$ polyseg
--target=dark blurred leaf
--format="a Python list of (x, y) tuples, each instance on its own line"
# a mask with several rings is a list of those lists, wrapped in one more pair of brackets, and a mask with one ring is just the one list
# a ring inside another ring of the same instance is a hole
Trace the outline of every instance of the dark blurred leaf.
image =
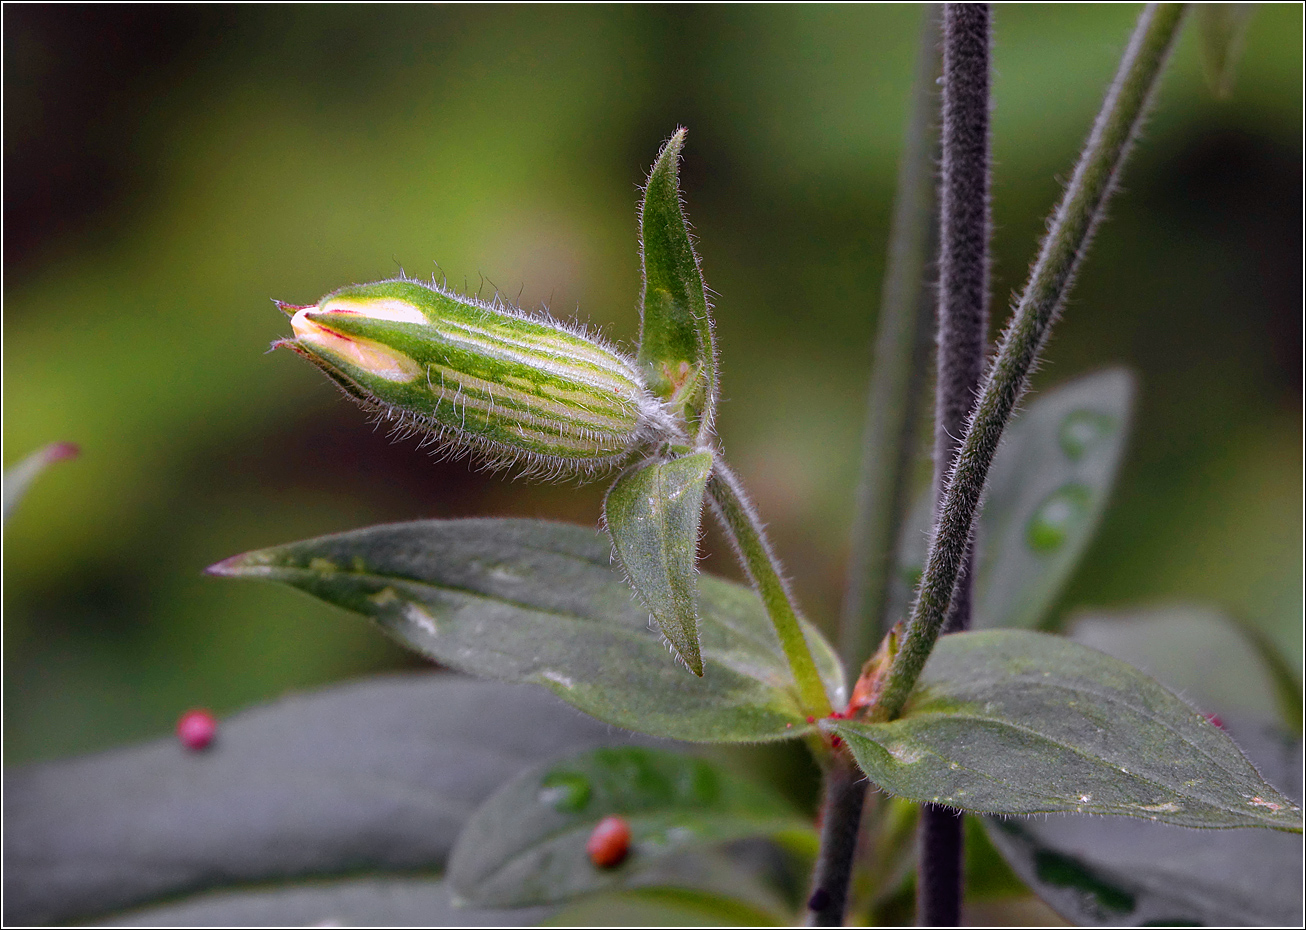
[[(1041, 820), (985, 819), (989, 835), (1020, 877), (1063, 916), (1081, 925), (1302, 925), (1302, 837), (1266, 830), (1197, 831), (1121, 818), (1068, 817)], [(1299, 800), (1301, 785), (1301, 748), (1263, 728), (1252, 726), (1234, 730), (1235, 738), (1265, 776)]]
[(711, 451), (666, 461), (649, 461), (622, 475), (607, 493), (604, 505), (605, 524), (626, 577), (672, 646), (696, 676), (704, 675), (699, 643), (695, 563), (706, 484), (714, 462)]
[(1241, 56), (1247, 28), (1256, 10), (1255, 3), (1201, 3), (1195, 9), (1201, 42), (1203, 64), (1207, 82), (1216, 97), (1225, 98), (1231, 97), (1237, 63)]
[(864, 771), (882, 788), (915, 800), (937, 802), (976, 812), (1026, 814), (1058, 811), (1125, 815), (1201, 827), (1259, 826), (1301, 831), (1301, 809), (1263, 781), (1229, 738), (1197, 712), (1136, 669), (1099, 652), (1058, 637), (1023, 631), (989, 631), (942, 636), (902, 717), (892, 722), (824, 721), (822, 726), (846, 738)]
[(50, 444), (40, 449), (6, 471), (3, 476), (3, 507), (0, 516), (7, 521), (13, 509), (21, 499), (35, 479), (51, 464), (76, 456), (79, 450), (72, 443), (61, 442)]
[(688, 422), (697, 430), (699, 442), (710, 434), (717, 381), (714, 341), (705, 290), (682, 207), (678, 177), (678, 161), (687, 133), (682, 127), (662, 148), (650, 173), (641, 210), (640, 236), (644, 285), (638, 361), (651, 391), (676, 407), (682, 407)]
[[(708, 844), (787, 831), (811, 832), (813, 827), (779, 796), (735, 777), (708, 762), (671, 752), (633, 747), (594, 750), (576, 757), (539, 766), (500, 789), (470, 818), (450, 858), (449, 880), (459, 896), (478, 906), (507, 907), (552, 903), (599, 891), (623, 887), (660, 859)], [(591, 862), (585, 847), (596, 825), (606, 816), (620, 816), (630, 824), (631, 840), (627, 857), (616, 866), (601, 868)]]
[(1028, 888), (1012, 870), (1000, 853), (989, 840), (985, 828), (985, 819), (981, 816), (966, 814), (964, 818), (964, 855), (965, 893), (967, 901), (991, 900), (1028, 895)]
[[(660, 635), (648, 628), (648, 615), (610, 562), (611, 546), (604, 535), (582, 527), (540, 521), (480, 519), (389, 524), (238, 555), (210, 569), (215, 574), (276, 580), (370, 617), (405, 645), (452, 667), (484, 677), (543, 684), (567, 702), (600, 719), (638, 732), (697, 741), (739, 742), (792, 738), (813, 730), (799, 707), (786, 659), (756, 594), (743, 586), (707, 576), (700, 578), (701, 643), (708, 672), (702, 679), (687, 675), (667, 655)], [(820, 634), (809, 626), (805, 633), (834, 700), (846, 700), (840, 665)]]
[(558, 752), (613, 741), (612, 729), (582, 716), (538, 690), (425, 673), (344, 686), (251, 710), (221, 723), (215, 744), (203, 753), (188, 752), (173, 738), (123, 750), (4, 773), (4, 918), (7, 923), (43, 923), (102, 913), (166, 896), (232, 884), (364, 870), (440, 869), (463, 823), (488, 794), (527, 765)]
[(95, 925), (111, 927), (336, 927), (351, 926), (402, 927), (448, 926), (459, 927), (492, 926), (518, 926), (537, 923), (548, 911), (542, 908), (507, 912), (469, 909), (452, 905), (446, 882), (432, 878), (373, 878), (369, 877), (301, 885), (216, 892), (144, 909)]
[(1245, 620), (1231, 621), (1254, 650), (1264, 665), (1273, 690), (1280, 716), (1290, 732), (1300, 738), (1303, 733), (1304, 696), (1302, 683), (1298, 675), (1285, 656), (1267, 633), (1258, 626)]
[(1266, 661), (1275, 655), (1270, 644), (1249, 639), (1245, 629), (1212, 607), (1181, 605), (1113, 613), (1085, 612), (1075, 617), (1069, 634), (1076, 641), (1106, 653), (1145, 671), (1204, 713), (1267, 720), (1295, 711), (1297, 717), (1284, 720), (1290, 729), (1300, 722), (1301, 686), (1281, 658), (1274, 666)]
[(634, 927), (768, 926), (789, 926), (793, 915), (776, 913), (730, 895), (680, 888), (656, 887), (599, 895), (581, 900), (563, 909), (544, 922), (543, 926), (576, 927), (589, 926)]
[(1014, 627), (1033, 628), (1040, 624), (1090, 542), (1115, 480), (1128, 429), (1133, 393), (1132, 377), (1120, 368), (1082, 377), (1036, 400), (1010, 427), (989, 476), (980, 525), (972, 628)]
[[(975, 599), (972, 620), (973, 628), (1036, 627), (1042, 622), (1090, 542), (1116, 476), (1128, 428), (1133, 392), (1131, 376), (1120, 368), (1082, 377), (1037, 398), (1013, 421), (994, 460), (977, 529)], [(898, 546), (899, 566), (891, 586), (892, 617), (904, 617), (926, 559), (933, 509), (928, 493), (919, 497), (903, 526)]]

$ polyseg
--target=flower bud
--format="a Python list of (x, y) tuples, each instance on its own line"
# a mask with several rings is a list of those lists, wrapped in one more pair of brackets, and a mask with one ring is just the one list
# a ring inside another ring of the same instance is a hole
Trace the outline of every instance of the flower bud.
[(316, 363), (350, 396), (404, 427), (425, 433), (452, 453), (472, 451), (493, 467), (524, 463), (526, 471), (556, 475), (591, 472), (620, 463), (637, 447), (653, 441), (678, 438), (679, 432), (663, 405), (646, 390), (635, 363), (582, 332), (505, 308), (462, 297), (420, 282), (402, 279), (344, 288), (307, 307), (278, 304), (290, 316), (294, 338), (278, 342)]

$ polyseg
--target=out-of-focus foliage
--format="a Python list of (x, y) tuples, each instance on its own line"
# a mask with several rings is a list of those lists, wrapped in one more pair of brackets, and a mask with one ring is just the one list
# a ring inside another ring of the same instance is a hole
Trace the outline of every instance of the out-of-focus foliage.
[[(597, 525), (601, 489), (511, 484), (388, 441), (311, 368), (263, 349), (287, 328), (268, 298), (306, 303), (339, 286), (406, 272), (582, 317), (629, 346), (638, 330), (637, 188), (651, 152), (680, 123), (691, 130), (681, 175), (714, 300), (722, 365), (721, 439), (753, 493), (810, 616), (828, 623), (839, 598), (873, 327), (919, 14), (914, 7), (223, 7), (5, 7), (4, 465), (56, 438), (78, 442), (84, 457), (36, 485), (5, 531), (5, 762), (47, 758), (164, 732), (184, 708), (203, 704), (223, 713), (282, 691), (412, 662), (373, 630), (293, 592), (202, 578), (201, 567), (236, 552), (387, 520), (484, 514), (550, 517)], [(1036, 382), (1042, 388), (1106, 364), (1127, 363), (1139, 377), (1137, 420), (1117, 490), (1094, 543), (1060, 606), (1115, 606), (1178, 596), (1215, 602), (1266, 631), (1301, 673), (1300, 245), (1301, 8), (1265, 4), (1251, 23), (1231, 100), (1213, 100), (1204, 85), (1196, 34), (1183, 37), (1152, 121)], [(1130, 7), (1001, 7), (995, 16), (995, 318), (1022, 281), (1045, 217), (1091, 121), (1136, 12)], [(733, 572), (727, 548), (709, 535), (703, 569)]]

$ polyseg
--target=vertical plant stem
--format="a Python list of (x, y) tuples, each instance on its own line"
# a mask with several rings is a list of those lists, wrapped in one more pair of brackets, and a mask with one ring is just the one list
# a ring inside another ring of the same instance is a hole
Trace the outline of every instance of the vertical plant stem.
[(809, 923), (814, 926), (842, 926), (847, 905), (848, 892), (867, 786), (866, 780), (848, 752), (836, 752), (826, 773), (819, 853), (814, 874), (813, 889), (808, 901)]
[[(944, 12), (944, 68), (937, 374), (934, 451), (934, 490), (936, 518), (943, 501), (944, 489), (981, 384), (988, 324), (990, 209), (989, 109), (990, 36), (989, 4), (947, 3)], [(969, 627), (969, 573), (960, 581), (944, 633)]]
[(841, 619), (840, 649), (850, 680), (893, 623), (886, 615), (889, 582), (895, 562), (897, 541), (906, 510), (932, 324), (933, 295), (926, 282), (933, 269), (936, 217), (935, 175), (936, 153), (936, 80), (939, 68), (939, 25), (941, 14), (937, 4), (928, 6), (925, 12), (911, 94), (910, 113), (898, 178), (867, 409), (860, 477), (854, 511), (849, 566)]
[[(934, 456), (934, 484), (936, 524), (945, 484), (980, 385), (988, 323), (988, 284), (990, 223), (989, 130), (990, 79), (990, 10), (987, 4), (947, 3), (944, 8), (943, 107), (937, 373)], [(961, 918), (963, 841), (960, 816), (949, 808), (926, 804), (921, 816), (917, 894), (918, 923), (925, 926), (958, 926)], [(943, 633), (969, 628), (973, 553), (967, 548), (962, 573), (955, 586)]]
[(1184, 4), (1149, 4), (1143, 11), (1068, 188), (1056, 210), (1027, 285), (989, 371), (949, 482), (904, 642), (888, 673), (879, 703), (870, 711), (871, 720), (888, 720), (898, 717), (944, 625), (956, 580), (960, 574), (989, 468), (1006, 424), (1027, 387), (1029, 371), (1038, 358), (1118, 176), (1176, 36), (1184, 13)]
[(791, 594), (777, 567), (777, 563), (756, 513), (747, 498), (737, 477), (718, 456), (706, 488), (716, 511), (775, 628), (795, 681), (803, 709), (808, 714), (818, 717), (829, 716), (832, 708), (801, 627)]

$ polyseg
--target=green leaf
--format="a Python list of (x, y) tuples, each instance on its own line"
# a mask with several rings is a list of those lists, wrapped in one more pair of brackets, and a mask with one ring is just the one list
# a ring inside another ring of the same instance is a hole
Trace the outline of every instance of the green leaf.
[(678, 178), (678, 160), (687, 132), (681, 127), (660, 151), (650, 174), (641, 211), (641, 251), (643, 267), (642, 325), (637, 359), (650, 391), (682, 410), (686, 419), (695, 429), (700, 443), (711, 436), (717, 385), (715, 352), (708, 301), (681, 202)]
[(1205, 77), (1211, 90), (1219, 99), (1231, 97), (1237, 63), (1241, 55), (1248, 26), (1256, 9), (1256, 3), (1203, 3), (1196, 6)]
[(846, 738), (863, 770), (882, 788), (910, 799), (944, 804), (975, 812), (1018, 814), (1073, 812), (1126, 815), (1197, 827), (1259, 826), (1294, 831), (1302, 830), (1301, 809), (1262, 779), (1229, 738), (1195, 710), (1136, 669), (1099, 652), (1058, 637), (1023, 631), (990, 631), (941, 637), (901, 718), (887, 723), (822, 721), (822, 727)]
[[(1069, 817), (1041, 820), (985, 820), (988, 834), (1020, 877), (1066, 919), (1082, 925), (1117, 925), (1300, 926), (1302, 922), (1301, 876), (1303, 857), (1302, 838), (1276, 831), (1234, 830), (1214, 833), (1123, 818)], [(1283, 740), (1264, 728), (1252, 726), (1233, 729), (1234, 737), (1261, 771), (1296, 797), (1301, 797), (1301, 744)]]
[[(35, 924), (74, 920), (155, 900), (222, 886), (369, 871), (378, 872), (441, 868), (466, 819), (495, 788), (527, 767), (554, 754), (614, 742), (620, 735), (533, 688), (475, 681), (448, 674), (424, 673), (393, 676), (292, 697), (222, 720), (215, 743), (203, 753), (186, 752), (174, 737), (87, 757), (4, 771), (4, 923)], [(270, 919), (260, 924), (296, 923)]]
[[(542, 765), (505, 785), (476, 812), (466, 826), (450, 858), (449, 879), (457, 895), (478, 906), (511, 907), (558, 902), (598, 891), (621, 887), (664, 858), (709, 844), (788, 831), (812, 831), (812, 827), (780, 796), (732, 776), (707, 761), (665, 751), (631, 747), (594, 750), (572, 758)], [(607, 816), (624, 817), (632, 830), (629, 851), (622, 863), (608, 868), (592, 864), (585, 847), (596, 825)]]
[(512, 911), (470, 910), (453, 905), (446, 882), (428, 877), (366, 877), (326, 882), (212, 892), (138, 910), (95, 924), (110, 927), (425, 927), (525, 926), (535, 924), (549, 912), (545, 908)]
[(63, 460), (74, 457), (79, 453), (78, 447), (70, 443), (61, 442), (50, 444), (40, 449), (6, 471), (3, 477), (3, 501), (2, 518), (6, 523), (13, 509), (25, 494), (35, 479), (50, 465)]
[[(237, 556), (209, 569), (215, 574), (280, 581), (371, 618), (403, 644), (446, 665), (478, 676), (545, 685), (565, 701), (602, 720), (643, 733), (697, 741), (746, 742), (791, 738), (813, 731), (800, 708), (786, 658), (754, 591), (707, 575), (700, 578), (701, 651), (708, 670), (702, 679), (686, 675), (667, 658), (662, 636), (648, 627), (648, 614), (611, 564), (611, 545), (603, 534), (581, 527), (537, 521), (483, 519), (392, 524), (299, 542)], [(809, 625), (805, 633), (834, 700), (847, 700), (839, 664), (824, 638)]]
[[(1133, 397), (1132, 377), (1121, 368), (1081, 377), (1038, 398), (1013, 421), (994, 460), (977, 529), (975, 598), (972, 617), (972, 628), (1039, 627), (1090, 542), (1115, 479), (1124, 449)], [(934, 507), (928, 492), (919, 497), (904, 523), (898, 546), (898, 567), (890, 587), (891, 617), (904, 618), (926, 558)]]
[(665, 637), (696, 676), (704, 675), (699, 643), (695, 567), (705, 489), (713, 464), (713, 453), (703, 452), (666, 461), (649, 461), (621, 475), (608, 492), (604, 505), (605, 523), (616, 554), (630, 584), (654, 618)]
[(1133, 378), (1124, 369), (1114, 369), (1079, 378), (1037, 400), (1013, 423), (991, 470), (979, 530), (978, 558), (972, 628), (981, 629), (1000, 627), (1036, 628), (1044, 619), (1092, 538), (1114, 482), (1127, 436), (1133, 393)]

